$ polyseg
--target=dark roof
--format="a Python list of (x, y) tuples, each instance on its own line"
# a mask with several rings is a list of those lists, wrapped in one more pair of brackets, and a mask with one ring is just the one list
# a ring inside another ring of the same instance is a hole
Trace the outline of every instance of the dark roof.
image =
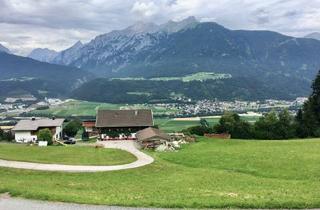
[(136, 133), (136, 138), (137, 136), (138, 141), (141, 141), (156, 137), (166, 140), (170, 140), (170, 136), (165, 133), (164, 134), (161, 130), (154, 128), (150, 127), (145, 129), (144, 129)]
[(52, 119), (46, 118), (44, 119), (26, 120), (20, 120), (15, 126), (12, 130), (15, 131), (35, 131), (39, 129), (40, 128), (59, 127), (63, 125), (64, 119)]
[(96, 119), (96, 127), (146, 127), (153, 126), (153, 118), (152, 111), (150, 110), (98, 110), (97, 116)]

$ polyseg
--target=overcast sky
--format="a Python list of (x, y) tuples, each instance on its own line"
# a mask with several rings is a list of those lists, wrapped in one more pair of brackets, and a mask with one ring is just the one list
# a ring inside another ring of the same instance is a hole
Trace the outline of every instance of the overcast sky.
[(0, 43), (9, 48), (14, 52), (18, 54), (25, 54), (34, 48), (49, 48), (57, 50), (65, 49), (74, 43), (79, 40), (86, 42), (93, 38), (99, 34), (108, 32), (114, 29), (121, 29), (138, 21), (163, 23), (169, 20), (180, 20), (189, 16), (195, 16), (201, 21), (214, 21), (232, 29), (264, 29), (277, 31), (286, 34), (294, 36), (302, 36), (311, 32), (320, 31), (320, 0), (86, 0), (0, 0)]

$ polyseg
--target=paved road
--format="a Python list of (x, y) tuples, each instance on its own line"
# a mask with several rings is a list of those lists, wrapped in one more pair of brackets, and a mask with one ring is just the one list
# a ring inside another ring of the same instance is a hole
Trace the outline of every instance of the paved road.
[(9, 197), (5, 198), (1, 198), (0, 196), (0, 209), (3, 210), (123, 210), (121, 209), (128, 210), (136, 210), (140, 209), (145, 210), (152, 209), (150, 208), (139, 208), (119, 207), (110, 206), (94, 205), (72, 204), (70, 203), (51, 202), (43, 201), (29, 200), (17, 198), (11, 198)]
[(106, 142), (101, 142), (105, 148), (112, 148), (121, 149), (131, 153), (137, 157), (136, 161), (132, 163), (122, 165), (106, 166), (92, 166), (72, 165), (50, 164), (32, 163), (28, 162), (14, 161), (0, 160), (0, 167), (5, 167), (34, 170), (51, 171), (75, 172), (92, 172), (113, 171), (122, 170), (136, 168), (151, 164), (154, 160), (152, 157), (144, 153), (137, 149), (134, 141), (108, 141)]

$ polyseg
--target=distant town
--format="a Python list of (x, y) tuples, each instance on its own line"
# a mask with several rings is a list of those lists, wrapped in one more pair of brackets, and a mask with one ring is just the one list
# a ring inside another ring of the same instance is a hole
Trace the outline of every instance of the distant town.
[[(292, 101), (270, 99), (262, 101), (243, 101), (239, 100), (231, 101), (207, 100), (202, 100), (195, 102), (190, 100), (183, 103), (172, 103), (150, 104), (143, 104), (142, 107), (148, 108), (159, 107), (164, 110), (168, 110), (168, 112), (156, 113), (159, 117), (190, 117), (199, 116), (220, 115), (226, 111), (231, 111), (239, 113), (253, 112), (258, 113), (263, 113), (272, 110), (280, 110), (285, 108), (294, 113), (300, 108), (307, 99), (304, 97), (299, 97)], [(45, 110), (54, 108), (74, 100), (73, 99), (69, 99), (47, 98), (40, 100), (31, 95), (24, 96), (13, 98), (7, 98), (0, 103), (0, 118), (3, 120), (9, 117), (18, 117), (24, 114), (32, 113), (32, 111), (39, 110)], [(130, 109), (130, 105), (126, 106)]]

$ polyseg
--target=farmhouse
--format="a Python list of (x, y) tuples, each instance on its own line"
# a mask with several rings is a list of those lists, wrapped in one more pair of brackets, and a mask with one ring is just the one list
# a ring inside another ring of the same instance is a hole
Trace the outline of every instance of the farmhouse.
[(153, 115), (151, 110), (98, 110), (97, 114), (95, 127), (98, 131), (101, 140), (118, 140), (116, 139), (123, 140), (136, 140), (136, 132), (152, 126), (154, 125), (153, 120)]
[(33, 142), (37, 140), (37, 134), (39, 130), (48, 128), (52, 133), (54, 141), (62, 138), (62, 132), (64, 119), (57, 119), (53, 118), (51, 119), (47, 118), (43, 119), (37, 119), (33, 118), (30, 120), (22, 120), (18, 122), (12, 130), (14, 133), (16, 142), (22, 143)]

